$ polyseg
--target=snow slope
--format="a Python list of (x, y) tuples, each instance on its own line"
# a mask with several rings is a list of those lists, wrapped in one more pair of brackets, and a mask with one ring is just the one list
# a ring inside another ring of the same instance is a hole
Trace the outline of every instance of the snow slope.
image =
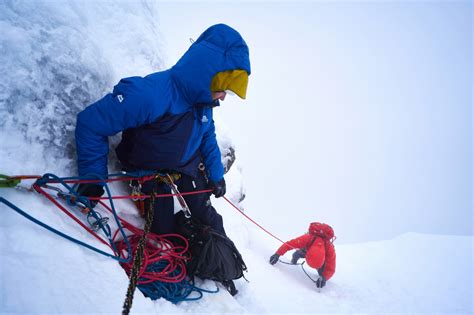
[[(266, 260), (280, 244), (253, 225), (231, 207), (219, 202), (218, 207), (226, 219), (226, 226), (231, 237), (241, 251), (250, 271), (246, 275), (249, 282), (242, 280), (236, 281), (240, 294), (234, 299), (224, 289), (216, 294), (207, 294), (198, 302), (185, 302), (175, 305), (163, 300), (152, 302), (136, 292), (132, 313), (162, 314), (169, 313), (336, 313), (342, 314), (359, 313), (387, 314), (442, 313), (472, 314), (472, 237), (426, 235), (413, 233), (405, 234), (391, 240), (367, 243), (338, 245), (336, 240), (337, 262), (337, 273), (320, 292), (298, 266), (279, 264), (271, 267)], [(0, 268), (1, 290), (0, 309), (2, 313), (38, 314), (43, 313), (120, 313), (128, 282), (126, 275), (115, 261), (105, 258), (58, 237), (34, 225), (2, 205), (3, 219), (0, 223), (1, 264)], [(22, 192), (2, 191), (2, 195), (31, 214), (76, 237), (98, 246), (97, 241), (84, 232), (74, 223), (40, 197)], [(135, 210), (123, 201), (121, 215), (133, 220)], [(215, 284), (209, 280), (198, 285), (211, 289), (215, 288)], [(315, 278), (315, 271), (306, 270)], [(288, 261), (290, 255), (281, 259)]]

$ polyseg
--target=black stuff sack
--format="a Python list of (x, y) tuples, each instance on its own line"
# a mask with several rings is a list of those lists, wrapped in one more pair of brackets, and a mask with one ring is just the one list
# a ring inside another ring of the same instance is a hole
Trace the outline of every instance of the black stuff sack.
[(226, 236), (221, 234), (210, 227), (202, 224), (193, 218), (185, 218), (184, 213), (181, 211), (175, 215), (175, 225), (178, 233), (182, 235), (188, 239), (190, 248), (191, 258), (187, 263), (187, 274), (192, 277), (195, 276), (200, 278), (213, 280), (222, 283), (230, 293), (232, 295), (238, 294), (233, 281), (244, 276), (243, 272), (247, 270), (245, 263), (241, 255), (232, 241)]

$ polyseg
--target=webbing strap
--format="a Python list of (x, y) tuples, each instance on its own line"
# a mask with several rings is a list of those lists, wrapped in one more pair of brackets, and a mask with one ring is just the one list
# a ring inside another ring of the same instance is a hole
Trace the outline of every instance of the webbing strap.
[(21, 180), (16, 178), (12, 178), (8, 176), (1, 174), (0, 175), (0, 188), (12, 188), (18, 185), (21, 181)]
[(166, 174), (166, 178), (165, 181), (166, 183), (170, 188), (176, 196), (182, 208), (182, 210), (186, 218), (191, 218), (191, 213), (189, 208), (185, 200), (174, 183), (172, 176), (170, 174)]

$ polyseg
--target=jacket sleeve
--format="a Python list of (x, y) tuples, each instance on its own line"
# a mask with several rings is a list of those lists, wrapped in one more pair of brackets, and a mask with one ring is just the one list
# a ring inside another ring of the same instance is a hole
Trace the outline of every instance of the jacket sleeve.
[(210, 125), (207, 130), (204, 134), (200, 147), (200, 149), (206, 168), (209, 172), (209, 179), (214, 182), (219, 182), (224, 176), (224, 169), (221, 160), (221, 154), (217, 142), (216, 138), (214, 121), (212, 120)]
[(331, 242), (326, 242), (326, 253), (324, 269), (322, 272), (322, 277), (323, 275), (326, 280), (328, 280), (334, 275), (336, 267), (336, 254), (334, 246)]
[(148, 88), (142, 77), (133, 77), (122, 79), (114, 88), (114, 92), (108, 94), (100, 100), (90, 105), (78, 114), (75, 133), (79, 175), (96, 174), (103, 176), (107, 174), (108, 137), (129, 128), (136, 127), (151, 122), (151, 119), (155, 119), (164, 114), (165, 108), (152, 108), (149, 95), (150, 94), (146, 92)]
[(310, 235), (306, 234), (299, 237), (286, 242), (278, 249), (276, 253), (281, 256), (283, 255), (288, 251), (294, 249), (298, 249), (303, 248), (307, 246), (309, 241), (310, 241)]

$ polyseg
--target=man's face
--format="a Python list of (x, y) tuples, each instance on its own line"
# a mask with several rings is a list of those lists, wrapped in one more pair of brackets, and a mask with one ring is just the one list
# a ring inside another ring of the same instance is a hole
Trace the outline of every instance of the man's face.
[(215, 92), (211, 92), (212, 98), (213, 100), (217, 100), (217, 99), (221, 101), (224, 101), (226, 96), (226, 92), (224, 91), (217, 91)]

